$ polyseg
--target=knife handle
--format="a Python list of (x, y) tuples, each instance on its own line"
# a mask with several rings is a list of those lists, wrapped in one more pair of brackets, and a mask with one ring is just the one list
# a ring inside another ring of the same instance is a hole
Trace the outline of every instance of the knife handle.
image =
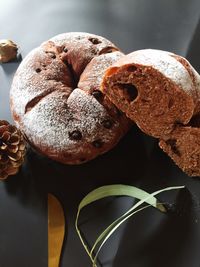
[(65, 233), (65, 221), (63, 209), (60, 203), (57, 199), (56, 197), (51, 194), (48, 194), (48, 267), (59, 267), (60, 263), (60, 258), (62, 250), (64, 237)]

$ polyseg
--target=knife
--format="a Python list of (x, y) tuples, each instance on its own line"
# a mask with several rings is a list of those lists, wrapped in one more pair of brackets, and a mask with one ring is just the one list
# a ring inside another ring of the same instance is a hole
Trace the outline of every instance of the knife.
[(63, 209), (60, 203), (57, 198), (53, 195), (49, 193), (48, 196), (48, 267), (59, 267), (60, 262), (60, 258), (62, 250), (63, 243), (65, 232), (65, 219)]

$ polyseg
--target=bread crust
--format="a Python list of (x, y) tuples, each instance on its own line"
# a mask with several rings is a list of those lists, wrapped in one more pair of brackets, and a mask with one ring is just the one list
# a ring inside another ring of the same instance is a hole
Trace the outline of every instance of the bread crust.
[[(39, 152), (57, 161), (67, 164), (79, 164), (88, 161), (109, 150), (116, 144), (129, 128), (130, 124), (125, 115), (117, 116), (117, 108), (98, 90), (105, 70), (123, 55), (114, 44), (102, 37), (96, 35), (85, 33), (66, 33), (54, 37), (29, 53), (20, 65), (14, 77), (10, 94), (10, 103), (12, 115), (15, 122), (26, 137), (27, 141)], [(101, 99), (97, 97), (98, 91), (101, 95)]]
[(166, 140), (160, 139), (159, 144), (160, 148), (169, 155), (176, 164), (177, 165), (185, 172), (190, 176), (199, 176), (200, 174), (200, 129), (195, 127), (187, 126), (185, 127), (179, 127), (173, 131), (173, 132), (170, 137)]

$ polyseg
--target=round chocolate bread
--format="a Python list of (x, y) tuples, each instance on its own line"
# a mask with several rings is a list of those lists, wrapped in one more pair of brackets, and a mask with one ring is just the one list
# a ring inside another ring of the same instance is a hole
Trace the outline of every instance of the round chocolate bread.
[(190, 125), (194, 118), (200, 118), (200, 77), (194, 69), (185, 58), (168, 52), (150, 49), (146, 49), (134, 52), (122, 57), (106, 71), (101, 88), (102, 92), (122, 111), (132, 120), (147, 134), (161, 139), (160, 146), (176, 163), (181, 168), (190, 175), (200, 175), (200, 145), (198, 139), (200, 135), (200, 129), (196, 126)]
[(27, 55), (20, 65), (14, 77), (10, 94), (10, 102), (13, 119), (25, 136), (27, 140), (36, 150), (53, 159), (66, 164), (79, 164), (88, 161), (109, 150), (116, 144), (129, 128), (130, 123), (126, 117), (118, 111), (116, 107), (99, 90), (105, 70), (123, 55), (114, 44), (102, 37), (86, 33), (65, 33), (57, 36), (43, 43)]

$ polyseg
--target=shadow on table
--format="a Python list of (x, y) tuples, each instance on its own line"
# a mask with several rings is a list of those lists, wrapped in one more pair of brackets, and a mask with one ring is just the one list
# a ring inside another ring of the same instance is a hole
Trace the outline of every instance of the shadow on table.
[(168, 214), (162, 214), (152, 209), (140, 215), (127, 223), (116, 257), (115, 256), (113, 267), (119, 267), (123, 266), (130, 267), (134, 266), (149, 267), (188, 267), (189, 262), (193, 262), (192, 266), (197, 267), (199, 266), (198, 244), (196, 242), (196, 237), (198, 233), (194, 228), (196, 213), (194, 208), (195, 204), (188, 189), (181, 189), (178, 194), (172, 211), (169, 210)]
[(2, 63), (1, 65), (4, 72), (9, 76), (13, 74), (17, 69), (22, 60), (22, 56), (23, 55), (19, 54), (16, 59), (10, 62), (6, 63)]
[(5, 182), (5, 186), (8, 193), (16, 197), (23, 205), (27, 206), (32, 200), (32, 198), (44, 199), (49, 191), (54, 194), (63, 202), (63, 205), (70, 209), (80, 201), (82, 197), (90, 191), (100, 186), (108, 184), (119, 183), (132, 184), (141, 179), (145, 171), (144, 165), (146, 164), (147, 160), (144, 147), (143, 136), (137, 128), (133, 127), (130, 131), (113, 150), (85, 164), (73, 166), (60, 164), (37, 154), (30, 149), (28, 151), (26, 161), (18, 175), (11, 177)]
[(193, 37), (189, 45), (186, 57), (197, 71), (200, 73), (200, 56), (197, 55), (199, 55), (200, 47), (200, 34), (199, 36), (200, 28), (200, 21), (199, 19), (197, 26), (193, 35)]
[[(26, 161), (18, 175), (9, 178), (5, 183), (5, 187), (8, 193), (23, 205), (29, 208), (35, 208), (44, 213), (44, 202), (46, 203), (48, 193), (53, 193), (59, 199), (63, 206), (66, 218), (70, 220), (70, 226), (68, 225), (72, 232), (69, 236), (71, 246), (66, 248), (66, 257), (76, 259), (76, 248), (82, 248), (74, 229), (74, 220), (78, 205), (83, 197), (92, 190), (100, 186), (119, 183), (139, 185), (145, 171), (144, 167), (147, 162), (147, 157), (144, 145), (143, 134), (134, 126), (113, 150), (87, 163), (81, 165), (71, 166), (63, 165), (41, 156), (29, 149), (27, 154)], [(68, 235), (65, 239), (63, 251), (65, 251)], [(83, 258), (86, 256), (83, 249)]]
[[(144, 139), (144, 135), (134, 126), (130, 131), (113, 150), (103, 155), (92, 161), (82, 165), (72, 166), (66, 166), (50, 160), (37, 154), (30, 149), (27, 155), (26, 161), (18, 175), (9, 178), (5, 183), (5, 187), (8, 193), (15, 198), (23, 205), (29, 208), (36, 208), (44, 213), (44, 204), (47, 200), (47, 194), (52, 193), (61, 201), (67, 219), (67, 223), (71, 232), (66, 236), (64, 246), (64, 257), (70, 262), (76, 261), (76, 255), (77, 249), (83, 258), (83, 262), (88, 259), (79, 241), (74, 228), (74, 220), (78, 205), (81, 200), (87, 193), (96, 188), (103, 185), (121, 183), (137, 186), (147, 190), (149, 192), (171, 185), (174, 176), (173, 172), (174, 170), (177, 177), (179, 173), (183, 184), (189, 178), (184, 176), (178, 168), (173, 166), (170, 160), (158, 147), (156, 142), (150, 138)], [(191, 226), (193, 218), (192, 213), (192, 203), (190, 200), (190, 195), (183, 201), (179, 194), (177, 201), (177, 207), (182, 207), (188, 198), (187, 212), (182, 214), (172, 213), (164, 215), (152, 209), (143, 213), (139, 214), (127, 223), (119, 235), (117, 243), (117, 256), (115, 248), (111, 248), (110, 253), (110, 260), (114, 259), (113, 263), (104, 264), (103, 266), (116, 267), (120, 266), (132, 267), (134, 263), (136, 266), (161, 267), (174, 266), (188, 267), (182, 263), (185, 255), (185, 250), (190, 249), (189, 245), (194, 235), (193, 228)], [(124, 202), (119, 201), (118, 204), (107, 203), (108, 211), (106, 216), (102, 211), (104, 215), (101, 222), (104, 227), (114, 218), (109, 217), (117, 214), (119, 205)], [(96, 232), (96, 224), (94, 224), (95, 228), (90, 228), (86, 235), (89, 242)], [(191, 246), (190, 254), (196, 256), (196, 251), (192, 251), (193, 246)], [(98, 212), (103, 204), (99, 203), (99, 209), (93, 208)], [(70, 245), (66, 247), (67, 241), (68, 237)], [(181, 259), (181, 264), (177, 261)]]

